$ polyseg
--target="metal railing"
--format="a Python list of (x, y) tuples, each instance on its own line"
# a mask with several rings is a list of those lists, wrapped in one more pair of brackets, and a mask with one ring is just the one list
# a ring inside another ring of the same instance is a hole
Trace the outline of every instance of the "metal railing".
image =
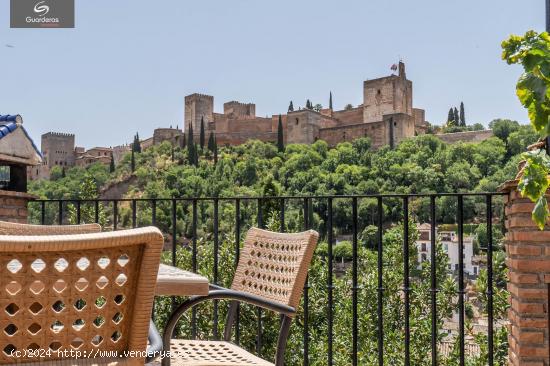
[[(474, 200), (478, 207), (484, 208), (484, 221), (477, 212), (474, 219), (487, 223), (487, 244), (486, 248), (488, 284), (487, 289), (487, 353), (489, 365), (494, 365), (493, 254), (493, 229), (495, 201), (502, 206), (501, 193), (488, 192), (484, 193), (391, 194), (320, 196), (236, 197), (208, 197), (153, 199), (132, 199), (36, 200), (30, 203), (39, 214), (35, 219), (43, 224), (68, 224), (68, 211), (72, 208), (72, 223), (81, 223), (83, 207), (93, 208), (90, 214), (95, 222), (99, 222), (101, 211), (109, 208), (108, 226), (115, 230), (120, 229), (119, 210), (121, 205), (127, 205), (131, 211), (131, 227), (138, 227), (138, 204), (148, 206), (151, 211), (150, 224), (157, 225), (158, 207), (162, 204), (170, 210), (170, 225), (162, 230), (171, 235), (171, 261), (175, 266), (179, 236), (185, 235), (177, 229), (178, 208), (185, 204), (191, 215), (190, 246), (193, 267), (187, 269), (197, 272), (198, 267), (197, 246), (199, 218), (198, 208), (200, 204), (212, 205), (211, 232), (213, 243), (213, 271), (210, 278), (214, 285), (219, 282), (220, 216), (219, 203), (230, 203), (234, 208), (235, 215), (233, 224), (235, 241), (234, 256), (234, 266), (238, 264), (240, 244), (242, 240), (243, 218), (241, 214), (243, 204), (255, 205), (256, 212), (254, 225), (265, 228), (264, 205), (278, 206), (276, 216), (280, 224), (280, 232), (287, 230), (286, 215), (289, 206), (300, 211), (301, 229), (317, 229), (328, 244), (327, 256), (326, 309), (327, 330), (326, 359), (328, 365), (334, 365), (334, 258), (333, 247), (335, 243), (334, 200), (344, 200), (351, 205), (350, 232), (352, 240), (351, 280), (352, 313), (350, 357), (354, 366), (359, 364), (359, 294), (362, 289), (359, 285), (359, 271), (358, 254), (360, 229), (358, 208), (360, 200), (367, 199), (376, 200), (376, 245), (374, 249), (377, 253), (377, 332), (376, 349), (378, 366), (389, 364), (385, 358), (383, 305), (385, 292), (383, 277), (384, 266), (383, 245), (384, 232), (390, 222), (384, 213), (384, 206), (389, 200), (395, 221), (396, 209), (400, 208), (400, 220), (403, 224), (403, 274), (402, 285), (404, 328), (404, 365), (411, 365), (410, 297), (411, 285), (411, 273), (409, 253), (409, 221), (411, 213), (410, 203), (419, 200), (428, 201), (429, 222), (431, 226), (430, 285), (431, 341), (429, 345), (432, 365), (438, 365), (438, 307), (436, 295), (439, 291), (436, 272), (436, 228), (439, 223), (436, 211), (438, 199), (446, 198), (456, 200), (456, 223), (458, 239), (458, 256), (459, 266), (457, 275), (459, 364), (466, 365), (465, 322), (464, 222), (464, 199)], [(310, 310), (309, 295), (310, 285), (307, 280), (303, 290), (302, 317), (303, 366), (310, 364)], [(262, 310), (257, 307), (256, 342), (256, 353), (262, 354)], [(215, 303), (213, 314), (213, 337), (218, 340), (219, 304)], [(193, 309), (191, 322), (192, 336), (197, 337), (197, 312)], [(238, 316), (235, 327), (235, 343), (240, 341), (241, 325)], [(314, 228), (314, 214), (319, 215), (321, 224)]]

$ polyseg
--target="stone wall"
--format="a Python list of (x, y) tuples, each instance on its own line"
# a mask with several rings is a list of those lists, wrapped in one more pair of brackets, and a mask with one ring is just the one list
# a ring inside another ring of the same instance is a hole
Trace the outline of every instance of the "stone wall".
[(467, 142), (481, 142), (494, 136), (492, 130), (484, 130), (482, 131), (474, 131), (451, 133), (434, 135), (443, 141), (447, 143)]
[(195, 133), (200, 130), (201, 118), (204, 118), (205, 126), (210, 122), (214, 121), (213, 115), (214, 103), (214, 97), (207, 95), (195, 93), (185, 97), (185, 113), (184, 118), (186, 129), (191, 123)]
[[(168, 141), (173, 144), (176, 144), (176, 138), (180, 144), (184, 137), (183, 131), (179, 129), (169, 128), (158, 128), (154, 130), (153, 137), (153, 144), (156, 145), (160, 144), (165, 141)], [(200, 132), (200, 128), (199, 131), (193, 131), (196, 132)]]
[(251, 103), (241, 103), (237, 101), (233, 101), (224, 103), (224, 114), (229, 115), (236, 117), (255, 117), (255, 104)]
[(345, 124), (357, 124), (363, 122), (363, 106), (355, 108), (349, 110), (333, 111), (332, 117), (340, 121)]
[(312, 143), (319, 138), (319, 132), (321, 120), (323, 117), (320, 113), (306, 109), (297, 111), (289, 112), (287, 118), (287, 127), (285, 139), (286, 143), (303, 143), (308, 144)]
[(256, 132), (254, 133), (242, 132), (239, 133), (216, 133), (216, 142), (218, 146), (238, 145), (243, 144), (252, 139), (258, 140), (266, 142), (277, 142), (277, 132)]
[(334, 146), (343, 141), (351, 141), (358, 138), (367, 137), (371, 138), (372, 147), (376, 149), (386, 145), (396, 145), (404, 139), (414, 134), (414, 119), (410, 116), (403, 114), (384, 115), (384, 120), (378, 122), (339, 126), (330, 128), (321, 128), (319, 132), (319, 139), (326, 141), (330, 146)]
[(377, 79), (364, 81), (364, 85), (363, 89), (364, 95), (364, 109), (363, 122), (376, 122), (382, 120), (384, 115), (396, 113), (402, 113), (413, 116), (412, 105), (412, 82), (406, 79), (404, 64), (399, 76), (394, 75)]
[(71, 167), (75, 165), (75, 135), (73, 134), (51, 132), (43, 134), (41, 138), (41, 148), (43, 155), (45, 165), (51, 169), (55, 165)]

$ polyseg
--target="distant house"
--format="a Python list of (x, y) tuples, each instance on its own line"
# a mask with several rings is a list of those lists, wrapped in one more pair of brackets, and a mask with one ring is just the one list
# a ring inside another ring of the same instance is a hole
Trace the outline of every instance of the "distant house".
[[(459, 239), (457, 234), (453, 231), (439, 231), (436, 227), (436, 241), (439, 241), (449, 258), (448, 268), (450, 272), (458, 271), (459, 267)], [(418, 226), (419, 238), (416, 243), (418, 254), (418, 263), (430, 261), (431, 255), (431, 224), (425, 223)], [(463, 253), (464, 273), (471, 276), (477, 276), (479, 273), (479, 260), (476, 260), (474, 253), (473, 236), (463, 236)]]

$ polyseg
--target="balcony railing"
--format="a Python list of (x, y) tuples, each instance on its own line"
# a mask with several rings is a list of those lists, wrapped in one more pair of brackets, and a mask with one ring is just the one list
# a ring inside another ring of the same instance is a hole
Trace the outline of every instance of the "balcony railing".
[[(209, 277), (212, 283), (221, 285), (222, 278), (231, 278), (233, 269), (220, 264), (220, 244), (232, 237), (233, 266), (238, 263), (240, 245), (245, 229), (251, 226), (276, 228), (282, 232), (314, 228), (321, 234), (321, 240), (327, 243), (326, 252), (314, 259), (323, 266), (322, 281), (323, 299), (312, 304), (312, 287), (321, 283), (306, 281), (298, 324), (291, 339), (296, 342), (300, 330), (300, 357), (302, 365), (319, 364), (318, 350), (326, 352), (322, 364), (343, 364), (343, 358), (353, 365), (365, 364), (366, 352), (377, 365), (414, 364), (418, 351), (426, 352), (424, 364), (439, 365), (442, 357), (451, 355), (459, 365), (465, 365), (468, 358), (480, 351), (472, 350), (472, 342), (467, 341), (466, 318), (467, 296), (464, 249), (465, 223), (486, 223), (487, 246), (481, 249), (486, 257), (487, 286), (486, 291), (486, 344), (482, 345), (489, 365), (499, 364), (495, 359), (495, 327), (500, 326), (494, 317), (494, 281), (493, 256), (495, 249), (493, 239), (494, 226), (502, 223), (502, 193), (483, 193), (400, 194), (328, 196), (227, 197), (208, 197), (157, 199), (96, 199), (36, 200), (29, 204), (31, 222), (44, 224), (98, 222), (113, 230), (152, 224), (159, 226), (168, 238), (166, 258), (174, 265), (178, 264), (178, 251), (183, 250), (190, 255), (191, 267), (185, 269), (197, 272), (201, 269), (201, 261), (211, 261)], [(389, 359), (388, 339), (385, 334), (385, 297), (392, 295), (384, 282), (384, 272), (395, 270), (384, 256), (385, 234), (398, 223), (402, 226), (402, 266), (398, 273), (402, 276), (399, 296), (402, 306), (396, 309), (402, 318), (399, 360)], [(420, 265), (411, 256), (412, 222), (430, 224), (429, 248), (429, 282), (426, 305), (430, 320), (429, 336), (421, 350), (411, 329), (411, 290), (421, 279), (414, 273)], [(438, 280), (436, 250), (438, 243), (436, 229), (439, 224), (454, 224), (458, 241), (458, 270), (445, 275), (454, 277), (457, 284), (453, 298), (456, 302), (457, 330), (445, 329), (439, 318), (440, 304), (437, 297), (442, 285)], [(335, 333), (335, 301), (351, 295), (349, 334)], [(360, 287), (362, 276), (367, 276), (359, 253), (365, 246), (376, 259), (375, 288), (367, 289)], [(352, 250), (351, 258), (345, 262), (342, 271), (335, 272), (337, 264), (333, 247), (339, 237), (350, 237)], [(264, 344), (265, 316), (257, 307), (253, 345), (257, 354), (266, 355)], [(198, 309), (193, 309), (187, 334), (194, 338), (204, 331), (198, 320)], [(219, 338), (220, 306), (216, 302), (212, 309), (212, 337)], [(343, 276), (342, 272), (349, 274), (348, 293), (336, 293), (335, 280)], [(245, 321), (236, 321), (234, 341), (240, 344), (244, 327), (252, 327), (249, 316)], [(377, 227), (370, 244), (360, 244), (361, 233), (368, 224)], [(376, 298), (369, 317), (362, 316), (368, 306), (361, 304), (362, 293)], [(212, 243), (212, 257), (199, 257), (199, 243)], [(365, 338), (370, 338), (373, 349), (365, 349)], [(320, 304), (325, 307), (324, 316), (318, 317)], [(452, 335), (442, 340), (443, 330), (449, 331)], [(365, 324), (365, 319), (375, 319), (375, 324)], [(172, 307), (178, 299), (172, 299)]]

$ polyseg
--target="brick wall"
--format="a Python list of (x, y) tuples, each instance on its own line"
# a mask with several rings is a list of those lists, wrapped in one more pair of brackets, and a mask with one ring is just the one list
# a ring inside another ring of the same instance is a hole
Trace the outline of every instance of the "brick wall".
[(0, 190), (0, 220), (5, 221), (20, 223), (27, 223), (28, 212), (27, 208), (27, 204), (29, 200), (35, 197), (27, 193), (8, 191)]
[(505, 183), (503, 190), (509, 193), (506, 199), (506, 204), (505, 208), (507, 233), (505, 239), (509, 276), (508, 289), (510, 293), (510, 306), (508, 317), (510, 322), (509, 331), (509, 365), (550, 366), (550, 360), (548, 305), (548, 282), (550, 282), (550, 227), (548, 223), (544, 231), (540, 231), (531, 219), (531, 212), (534, 205), (528, 199), (522, 198), (517, 189), (517, 181)]

